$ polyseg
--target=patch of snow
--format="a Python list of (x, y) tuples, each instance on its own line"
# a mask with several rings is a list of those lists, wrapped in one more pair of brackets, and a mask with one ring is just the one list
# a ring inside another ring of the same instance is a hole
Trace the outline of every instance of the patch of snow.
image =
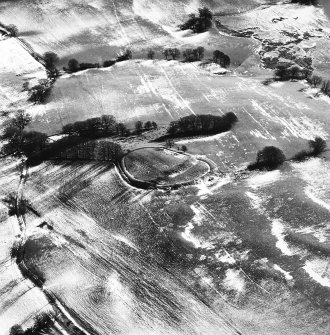
[(283, 270), (281, 267), (275, 264), (274, 267), (275, 270), (281, 272), (285, 277), (287, 281), (288, 279), (288, 281), (293, 279), (293, 278), (288, 271)]
[(284, 235), (285, 228), (283, 224), (280, 220), (276, 219), (272, 221), (272, 229), (271, 231), (273, 235), (277, 238), (276, 247), (281, 250), (281, 251), (284, 255), (291, 256), (294, 254), (290, 249), (288, 244), (285, 240), (285, 233)]
[(195, 138), (184, 140), (177, 141), (176, 144), (183, 145), (183, 144), (196, 143), (200, 143), (214, 141), (218, 141), (223, 138), (228, 136), (228, 135), (227, 131), (226, 133), (222, 133), (210, 136), (203, 137), (199, 138)]
[(112, 235), (115, 240), (116, 238), (116, 240), (124, 243), (133, 249), (136, 249), (134, 250), (138, 251), (138, 249), (134, 243), (127, 239), (127, 238), (120, 235)]
[(226, 276), (223, 283), (226, 288), (230, 290), (234, 290), (240, 293), (245, 291), (245, 281), (241, 274), (240, 270), (232, 269), (228, 269), (226, 272)]
[[(309, 275), (311, 278), (323, 286), (328, 287), (330, 287), (330, 279), (329, 272), (327, 277), (325, 277), (326, 273), (323, 272), (328, 268), (328, 265), (317, 261), (306, 261), (305, 265), (303, 268)], [(319, 273), (322, 272), (322, 274)]]
[(198, 207), (195, 205), (191, 205), (191, 209), (193, 210), (194, 214), (194, 215), (193, 219), (189, 222), (185, 228), (184, 232), (181, 233), (181, 236), (187, 241), (191, 243), (196, 247), (194, 248), (212, 249), (213, 247), (211, 243), (202, 241), (192, 234), (192, 231), (195, 225), (196, 225), (200, 226), (206, 218), (204, 213), (202, 207)]
[(216, 178), (212, 181), (211, 182), (203, 181), (195, 185), (198, 189), (199, 190), (197, 195), (200, 197), (203, 197), (207, 195), (213, 195), (215, 191), (219, 190), (222, 186), (226, 185), (233, 181), (233, 177), (228, 175), (222, 178)]
[(268, 186), (280, 180), (281, 174), (282, 173), (278, 170), (273, 170), (275, 171), (271, 171), (260, 173), (259, 173), (250, 177), (247, 181), (248, 186), (252, 188), (252, 189), (256, 189)]

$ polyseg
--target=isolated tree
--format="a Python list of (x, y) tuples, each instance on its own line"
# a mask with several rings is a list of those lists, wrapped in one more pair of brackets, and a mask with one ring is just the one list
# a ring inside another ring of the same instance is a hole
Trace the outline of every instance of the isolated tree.
[(79, 69), (79, 62), (75, 59), (70, 59), (68, 63), (68, 70), (71, 72), (77, 72)]
[(44, 52), (43, 58), (45, 62), (46, 67), (47, 69), (51, 69), (55, 68), (55, 67), (59, 60), (59, 58), (57, 54), (53, 52), (46, 52), (45, 54)]
[(157, 123), (153, 121), (152, 124), (153, 129), (157, 129), (158, 127)]
[(215, 50), (213, 53), (213, 62), (216, 63), (225, 68), (229, 66), (230, 64), (230, 60), (229, 56), (225, 54), (219, 50)]
[(173, 49), (169, 49), (169, 52), (172, 57), (173, 60), (175, 60), (180, 57), (180, 50), (176, 48), (171, 48)]
[(204, 54), (205, 50), (204, 47), (199, 47), (197, 48), (198, 60), (202, 60), (204, 58)]
[(101, 118), (101, 128), (103, 132), (108, 133), (113, 131), (115, 127), (116, 123), (114, 116), (110, 115), (102, 115)]
[(170, 55), (169, 49), (165, 49), (163, 52), (165, 58), (167, 61)]
[(142, 131), (143, 127), (143, 123), (141, 121), (137, 121), (135, 124), (135, 130), (137, 134), (140, 134)]
[(147, 121), (146, 123), (145, 121), (144, 127), (146, 130), (150, 130), (152, 128), (152, 124), (151, 121)]
[(149, 50), (147, 56), (147, 58), (152, 60), (153, 58), (154, 60), (155, 55), (155, 51), (151, 50)]
[(174, 146), (174, 142), (173, 139), (167, 139), (165, 143), (165, 146), (169, 148), (173, 147)]
[(321, 92), (329, 96), (330, 96), (330, 81), (323, 81), (322, 84), (321, 88)]
[(19, 110), (15, 113), (15, 117), (12, 119), (11, 124), (16, 127), (21, 131), (30, 123), (32, 119), (31, 115), (27, 113), (23, 110)]
[(125, 125), (122, 123), (118, 123), (116, 126), (117, 133), (121, 136), (124, 136), (126, 131), (127, 130)]
[(326, 150), (327, 146), (327, 144), (325, 140), (320, 137), (317, 137), (313, 140), (311, 140), (308, 142), (311, 149), (312, 155), (316, 156), (322, 153)]
[(314, 87), (319, 87), (317, 86), (321, 85), (322, 81), (322, 78), (316, 75), (314, 75), (308, 78), (308, 82)]
[(10, 35), (10, 36), (15, 37), (17, 37), (19, 32), (17, 26), (13, 24), (10, 24), (6, 26), (6, 28), (8, 31)]
[(260, 167), (264, 167), (272, 169), (274, 169), (283, 164), (286, 158), (283, 152), (279, 148), (272, 146), (267, 146), (262, 149), (262, 150), (258, 151), (257, 156), (257, 163)]
[(184, 145), (182, 145), (181, 149), (183, 152), (187, 152), (187, 147)]

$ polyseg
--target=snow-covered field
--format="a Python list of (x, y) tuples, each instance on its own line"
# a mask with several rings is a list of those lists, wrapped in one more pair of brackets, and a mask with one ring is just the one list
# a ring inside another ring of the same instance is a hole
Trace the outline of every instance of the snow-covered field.
[[(217, 13), (240, 13), (232, 16), (218, 16), (221, 22), (236, 30), (254, 27), (260, 39), (290, 40), (287, 31), (301, 35), (308, 29), (314, 35), (300, 45), (308, 55), (315, 55), (319, 67), (325, 59), (327, 47), (318, 47), (330, 32), (328, 22), (321, 8), (287, 5), (255, 7), (260, 1), (207, 1), (95, 0), (86, 2), (63, 0), (55, 1), (28, 1), (1, 2), (0, 21), (17, 24), (22, 35), (38, 52), (55, 51), (65, 60), (74, 57), (86, 61), (100, 61), (111, 58), (120, 49), (128, 46), (142, 53), (151, 47), (203, 45), (209, 49), (224, 47), (241, 71), (248, 68), (254, 76), (242, 76), (234, 71), (226, 73), (214, 65), (203, 66), (164, 60), (136, 60), (119, 63), (108, 69), (94, 69), (58, 78), (47, 104), (31, 105), (26, 103), (27, 93), (22, 91), (23, 83), (35, 84), (46, 76), (44, 70), (15, 38), (0, 39), (0, 108), (11, 111), (23, 107), (34, 117), (31, 129), (54, 134), (65, 124), (108, 113), (131, 126), (136, 120), (155, 121), (161, 126), (186, 115), (235, 113), (239, 121), (229, 133), (179, 140), (176, 145), (187, 145), (188, 153), (209, 161), (216, 167), (215, 172), (194, 185), (173, 191), (141, 190), (128, 186), (111, 165), (89, 163), (49, 162), (30, 169), (24, 192), (33, 209), (26, 214), (27, 230), (26, 258), (30, 266), (45, 277), (44, 289), (54, 293), (85, 322), (91, 325), (100, 335), (116, 334), (237, 334), (238, 329), (243, 334), (328, 334), (330, 322), (328, 313), (330, 290), (330, 231), (329, 154), (300, 163), (286, 162), (278, 171), (241, 173), (248, 163), (255, 159), (256, 152), (267, 144), (282, 148), (288, 158), (307, 147), (309, 140), (318, 135), (329, 141), (329, 100), (323, 97), (315, 97), (304, 82), (275, 83), (265, 86), (260, 82), (271, 73), (258, 69), (255, 54), (259, 41), (228, 36), (215, 30), (197, 36), (176, 30), (175, 26), (202, 5), (208, 5)], [(10, 249), (18, 232), (16, 217), (7, 217), (6, 208), (0, 204), (0, 334), (6, 335), (14, 322), (29, 326), (35, 313), (50, 308), (44, 295), (22, 276), (10, 256)], [(17, 161), (0, 164), (0, 196), (17, 191), (19, 180)], [(48, 224), (43, 228), (37, 227), (43, 222)]]
[(29, 53), (28, 51), (24, 49), (19, 40), (12, 38), (7, 38), (0, 41), (0, 47), (1, 51), (0, 56), (0, 110), (14, 109), (26, 104), (27, 92), (23, 90), (23, 83), (29, 83), (30, 87), (38, 84), (38, 80), (47, 78), (46, 73), (42, 65), (35, 60)]

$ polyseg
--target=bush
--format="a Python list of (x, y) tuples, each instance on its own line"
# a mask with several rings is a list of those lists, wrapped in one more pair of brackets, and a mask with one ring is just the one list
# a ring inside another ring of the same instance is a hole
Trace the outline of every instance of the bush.
[(80, 71), (93, 68), (99, 68), (100, 66), (100, 64), (98, 63), (80, 63), (79, 68)]
[(311, 150), (311, 154), (314, 156), (318, 156), (319, 155), (325, 151), (327, 147), (327, 144), (325, 140), (320, 137), (317, 137), (313, 140), (311, 140), (308, 142)]
[(292, 157), (292, 160), (300, 162), (301, 161), (303, 161), (309, 157), (310, 157), (310, 152), (307, 151), (307, 150), (303, 150), (299, 152)]
[(262, 149), (263, 150), (258, 151), (257, 155), (257, 159), (255, 163), (253, 163), (248, 166), (248, 170), (263, 169), (273, 170), (283, 164), (286, 159), (286, 158), (283, 152), (279, 148), (272, 146), (267, 146)]
[(132, 51), (128, 49), (123, 53), (123, 54), (117, 57), (116, 61), (119, 62), (128, 60), (132, 59)]

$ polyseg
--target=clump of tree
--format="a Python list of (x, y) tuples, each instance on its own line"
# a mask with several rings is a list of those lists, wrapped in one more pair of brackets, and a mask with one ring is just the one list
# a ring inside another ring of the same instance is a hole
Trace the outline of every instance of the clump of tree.
[(248, 165), (247, 169), (250, 170), (273, 170), (277, 168), (283, 164), (286, 159), (286, 158), (282, 150), (274, 146), (267, 146), (262, 149), (263, 150), (258, 151), (257, 156), (256, 162), (252, 163), (253, 164)]
[(176, 48), (168, 48), (164, 50), (164, 56), (166, 60), (170, 60), (171, 56), (173, 60), (175, 60), (179, 58), (181, 54), (180, 50)]
[(56, 158), (68, 159), (77, 160), (90, 160), (105, 161), (118, 162), (122, 158), (123, 154), (122, 148), (119, 144), (109, 141), (102, 140), (100, 141), (87, 141), (72, 146), (58, 153)]
[(75, 122), (76, 123), (64, 125), (62, 129), (62, 133), (71, 136), (77, 136), (91, 138), (96, 138), (102, 136), (110, 136), (116, 134), (116, 122), (115, 118), (111, 115), (103, 115), (100, 117), (96, 117), (87, 119), (87, 120)]
[(212, 26), (213, 13), (206, 7), (203, 8), (199, 8), (198, 11), (198, 16), (195, 15), (197, 14), (190, 14), (188, 20), (178, 27), (182, 30), (192, 29), (191, 30), (195, 33), (202, 33), (208, 31)]
[(327, 144), (325, 140), (320, 137), (316, 137), (312, 140), (308, 141), (309, 149), (310, 150), (303, 150), (297, 153), (292, 159), (295, 161), (302, 161), (308, 158), (312, 157), (316, 157), (325, 152), (327, 148)]
[[(75, 136), (89, 138), (97, 138), (116, 135), (121, 136), (129, 136), (131, 133), (129, 129), (122, 123), (117, 123), (115, 118), (111, 115), (103, 115), (99, 117), (90, 118), (86, 120), (77, 122), (63, 126), (62, 133), (73, 137)], [(140, 134), (144, 131), (153, 129), (157, 129), (157, 123), (155, 122), (148, 121), (144, 124), (140, 121), (135, 122), (135, 133)]]
[(116, 62), (115, 60), (107, 60), (103, 62), (103, 67), (109, 67), (113, 66)]
[(230, 57), (219, 50), (215, 50), (213, 53), (213, 62), (220, 65), (221, 67), (228, 68), (226, 67), (230, 66)]
[[(68, 63), (67, 67), (63, 67), (63, 70), (72, 73), (88, 69), (96, 68), (100, 68), (101, 67), (100, 63), (91, 63), (87, 62), (81, 63), (76, 59), (73, 58), (68, 61)], [(103, 67), (108, 67), (112, 66), (118, 62), (119, 62), (132, 59), (132, 51), (128, 49), (127, 49), (120, 55), (114, 60), (107, 60), (103, 62)]]
[(316, 0), (293, 0), (290, 2), (294, 3), (298, 3), (302, 5), (317, 5), (318, 1)]
[(30, 157), (39, 153), (45, 147), (47, 140), (47, 135), (39, 132), (33, 131), (25, 131), (25, 127), (31, 122), (31, 116), (24, 111), (20, 109), (11, 120), (5, 125), (5, 129), (1, 137), (1, 138), (5, 143), (2, 148), (2, 154), (6, 155), (11, 154), (16, 156), (20, 156), (24, 155)]
[(14, 325), (10, 330), (9, 335), (39, 335), (48, 334), (50, 331), (55, 322), (54, 317), (46, 313), (42, 313), (36, 317), (34, 321), (35, 321), (33, 326), (29, 328), (28, 328), (24, 331), (20, 325)]
[(199, 47), (195, 49), (187, 49), (183, 52), (183, 56), (186, 62), (191, 62), (200, 61), (204, 58), (204, 54), (205, 50), (203, 47)]
[(238, 120), (237, 116), (234, 113), (230, 112), (222, 116), (218, 116), (209, 114), (205, 115), (191, 115), (183, 117), (176, 121), (171, 122), (167, 132), (170, 136), (174, 137), (191, 135), (192, 136), (197, 135), (212, 134), (224, 132), (230, 130), (232, 127)]
[(73, 73), (78, 71), (82, 71), (88, 69), (96, 68), (100, 68), (100, 64), (98, 63), (79, 63), (78, 60), (74, 59), (70, 59), (68, 62), (68, 67), (66, 68), (67, 67), (62, 68), (66, 71), (72, 72)]
[(5, 25), (2, 24), (2, 25), (8, 32), (11, 37), (17, 37), (19, 33), (18, 27), (17, 26), (13, 24)]
[(52, 86), (52, 80), (43, 79), (39, 80), (39, 84), (34, 86), (33, 87), (29, 89), (29, 96), (28, 101), (36, 103), (45, 103), (47, 100), (51, 92)]
[(275, 70), (275, 79), (279, 81), (296, 80), (300, 80), (307, 79), (310, 75), (310, 70), (301, 67), (297, 65), (291, 65), (293, 66), (285, 65), (279, 65)]

